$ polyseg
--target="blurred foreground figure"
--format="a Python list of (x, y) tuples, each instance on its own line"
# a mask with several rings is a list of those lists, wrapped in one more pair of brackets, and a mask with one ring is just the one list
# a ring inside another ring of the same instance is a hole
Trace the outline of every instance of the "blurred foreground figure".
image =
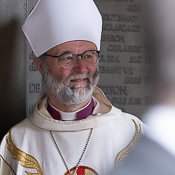
[(148, 137), (143, 136), (135, 146), (133, 150), (131, 151), (129, 155), (123, 162), (120, 166), (116, 167), (116, 170), (112, 173), (109, 175), (174, 175), (175, 173), (175, 166), (174, 168), (175, 157), (174, 157), (168, 152), (153, 140)]
[(114, 175), (171, 175), (175, 175), (175, 165), (174, 167), (175, 159), (175, 22), (175, 0), (150, 0), (148, 4), (149, 13), (148, 20), (150, 32), (150, 36), (152, 45), (154, 59), (155, 63), (154, 88), (155, 88), (153, 92), (155, 100), (155, 105), (146, 111), (143, 116), (143, 119), (147, 125), (151, 127), (151, 132), (147, 132), (146, 136), (141, 139), (136, 145), (136, 146), (125, 161), (118, 167), (114, 173)]
[(155, 100), (155, 105), (150, 108), (143, 116), (143, 120), (152, 128), (153, 133), (148, 136), (162, 146), (174, 156), (175, 156), (175, 140), (172, 138), (175, 138), (175, 23), (173, 22), (175, 19), (175, 0), (165, 0), (167, 1), (159, 0), (149, 0), (150, 11), (148, 21), (150, 25), (150, 33), (153, 51), (153, 54), (155, 61), (156, 66), (154, 86), (153, 92)]

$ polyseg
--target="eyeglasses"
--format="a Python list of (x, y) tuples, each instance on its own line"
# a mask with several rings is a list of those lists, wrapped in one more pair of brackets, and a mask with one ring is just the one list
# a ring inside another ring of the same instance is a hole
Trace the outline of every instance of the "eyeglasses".
[(88, 50), (83, 53), (81, 54), (68, 53), (65, 53), (61, 55), (57, 56), (50, 55), (46, 53), (42, 55), (53, 57), (58, 59), (62, 66), (66, 69), (71, 69), (75, 66), (79, 56), (81, 56), (82, 59), (87, 66), (95, 65), (98, 61), (99, 59), (99, 55), (100, 51), (94, 50)]

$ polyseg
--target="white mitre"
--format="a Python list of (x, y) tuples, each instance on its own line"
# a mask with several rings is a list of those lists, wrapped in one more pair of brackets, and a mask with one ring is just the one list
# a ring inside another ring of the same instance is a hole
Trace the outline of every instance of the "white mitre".
[(100, 14), (93, 0), (39, 0), (33, 10), (24, 23), (22, 28), (31, 46), (34, 53), (37, 57), (40, 56), (47, 51), (57, 45), (61, 44), (65, 42), (77, 40), (84, 40), (89, 41), (95, 44), (98, 50), (100, 50), (100, 45), (102, 26), (102, 19)]

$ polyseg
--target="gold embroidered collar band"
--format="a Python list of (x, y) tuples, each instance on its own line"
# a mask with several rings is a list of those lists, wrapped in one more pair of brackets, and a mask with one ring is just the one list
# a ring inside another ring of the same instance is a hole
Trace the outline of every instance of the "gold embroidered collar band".
[(60, 156), (63, 162), (63, 164), (64, 164), (66, 169), (69, 174), (69, 175), (75, 175), (75, 174), (77, 171), (83, 156), (86, 150), (92, 134), (93, 128), (92, 129), (91, 127), (90, 132), (88, 136), (87, 140), (81, 155), (78, 161), (74, 172), (73, 173), (73, 174), (69, 171), (71, 170), (69, 169), (67, 164), (63, 156), (59, 147), (56, 142), (54, 137), (52, 131), (50, 131), (51, 138)]

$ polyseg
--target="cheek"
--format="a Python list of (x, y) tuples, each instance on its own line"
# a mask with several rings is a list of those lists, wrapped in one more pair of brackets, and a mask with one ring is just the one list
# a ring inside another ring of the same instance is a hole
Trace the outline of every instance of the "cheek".
[(48, 62), (48, 68), (50, 72), (53, 76), (63, 77), (69, 74), (70, 71), (65, 69), (60, 65), (53, 62)]
[(93, 66), (89, 67), (89, 72), (92, 77), (96, 72), (97, 70), (97, 66)]
[(67, 82), (67, 80), (70, 74), (71, 74), (70, 71), (63, 68), (64, 69), (60, 68), (62, 69), (59, 69), (55, 71), (54, 70), (54, 75), (60, 78), (59, 79), (61, 82), (62, 80), (65, 85)]

